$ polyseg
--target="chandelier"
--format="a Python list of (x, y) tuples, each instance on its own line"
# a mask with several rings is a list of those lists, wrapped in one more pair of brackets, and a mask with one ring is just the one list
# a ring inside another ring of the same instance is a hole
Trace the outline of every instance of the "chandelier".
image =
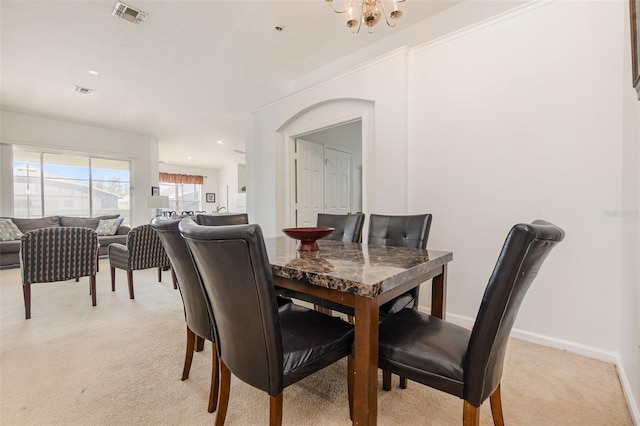
[(347, 6), (341, 10), (334, 8), (334, 0), (326, 0), (333, 11), (340, 14), (347, 13), (349, 17), (345, 25), (355, 34), (359, 32), (363, 23), (371, 35), (375, 30), (375, 26), (383, 16), (386, 23), (389, 27), (395, 27), (397, 21), (402, 15), (402, 11), (398, 10), (397, 5), (406, 0), (392, 0), (393, 4), (393, 9), (388, 15), (386, 11), (383, 0), (357, 0), (360, 8), (360, 18), (355, 20), (354, 15), (353, 6), (354, 0), (349, 0)]

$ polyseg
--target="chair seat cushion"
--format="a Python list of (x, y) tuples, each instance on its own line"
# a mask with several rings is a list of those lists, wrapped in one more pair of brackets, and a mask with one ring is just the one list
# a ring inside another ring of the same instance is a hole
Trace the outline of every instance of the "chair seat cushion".
[(407, 378), (461, 397), (463, 392), (464, 372), (463, 363), (467, 350), (471, 331), (457, 325), (443, 321), (435, 317), (410, 309), (405, 309), (384, 319), (380, 324), (379, 341), (379, 367)]
[(283, 365), (284, 385), (288, 386), (346, 356), (351, 353), (353, 341), (353, 326), (337, 317), (332, 317), (301, 306), (291, 303), (279, 309), (283, 347)]

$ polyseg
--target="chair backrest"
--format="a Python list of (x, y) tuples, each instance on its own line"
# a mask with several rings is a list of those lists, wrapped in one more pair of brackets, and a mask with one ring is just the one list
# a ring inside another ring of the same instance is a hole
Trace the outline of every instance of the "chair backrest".
[(151, 226), (157, 233), (171, 262), (172, 267), (176, 275), (185, 311), (185, 319), (188, 327), (199, 336), (214, 342), (213, 326), (204, 292), (196, 269), (187, 246), (178, 229), (180, 219), (165, 219), (157, 217), (151, 221)]
[(98, 235), (94, 230), (82, 227), (47, 227), (26, 232), (21, 236), (20, 252), (21, 272), (23, 285), (28, 285), (32, 283), (40, 283), (62, 281), (78, 277), (95, 275), (97, 270)]
[(190, 218), (180, 221), (179, 229), (193, 256), (212, 309), (218, 349), (221, 358), (233, 374), (245, 382), (274, 396), (278, 395), (284, 389), (283, 368), (283, 349), (278, 308), (271, 270), (260, 225), (214, 226), (199, 226)]
[(198, 225), (211, 226), (237, 225), (242, 224), (248, 224), (248, 215), (245, 213), (233, 213), (231, 214), (214, 214), (210, 215), (206, 214), (197, 214), (195, 220)]
[(369, 227), (368, 244), (375, 245), (382, 245), (426, 249), (432, 218), (431, 214), (393, 216), (372, 214), (370, 217)]
[(464, 363), (465, 379), (464, 399), (477, 407), (494, 392), (501, 379), (505, 352), (509, 335), (524, 297), (542, 264), (549, 253), (564, 237), (564, 230), (545, 221), (535, 221), (531, 224), (518, 224), (513, 227), (507, 237), (485, 291), (471, 335)]
[(346, 242), (361, 242), (362, 240), (361, 236), (365, 218), (365, 214), (361, 213), (342, 215), (319, 213), (317, 216), (317, 220), (316, 225), (323, 227), (332, 227), (336, 229), (327, 237), (324, 239)]
[(135, 227), (128, 232), (126, 243), (129, 257), (128, 260), (129, 266), (128, 270), (137, 270), (158, 267), (170, 266), (170, 262), (158, 235), (152, 228), (150, 224), (147, 224)]

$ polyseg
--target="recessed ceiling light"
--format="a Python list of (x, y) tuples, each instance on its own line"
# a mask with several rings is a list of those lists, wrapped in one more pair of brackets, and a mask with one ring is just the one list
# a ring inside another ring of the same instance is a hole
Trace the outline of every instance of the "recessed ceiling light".
[(89, 74), (93, 75), (97, 75), (96, 76), (100, 74), (98, 71), (94, 70), (89, 70), (89, 72), (88, 70)]
[(187, 156), (187, 159), (190, 160), (193, 158), (191, 156)]
[(218, 139), (217, 144), (223, 145), (224, 144), (220, 139), (219, 141)]

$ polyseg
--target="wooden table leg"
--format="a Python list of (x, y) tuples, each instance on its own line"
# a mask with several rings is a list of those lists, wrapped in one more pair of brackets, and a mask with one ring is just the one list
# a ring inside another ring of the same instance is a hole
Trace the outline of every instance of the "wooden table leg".
[(444, 264), (442, 273), (432, 279), (431, 315), (444, 320), (446, 313), (446, 308), (447, 274), (448, 264)]
[(379, 308), (377, 298), (370, 298), (355, 296), (355, 313), (354, 382), (353, 425), (377, 425), (377, 380), (378, 350)]

